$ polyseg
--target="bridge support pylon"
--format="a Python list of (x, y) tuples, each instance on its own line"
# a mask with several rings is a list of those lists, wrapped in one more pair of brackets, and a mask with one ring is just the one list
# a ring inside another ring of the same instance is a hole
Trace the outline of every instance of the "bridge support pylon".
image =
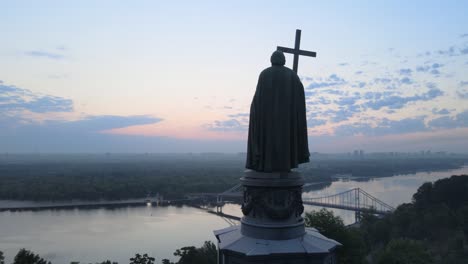
[(355, 211), (355, 222), (357, 223), (361, 222), (362, 217), (362, 213), (359, 211)]

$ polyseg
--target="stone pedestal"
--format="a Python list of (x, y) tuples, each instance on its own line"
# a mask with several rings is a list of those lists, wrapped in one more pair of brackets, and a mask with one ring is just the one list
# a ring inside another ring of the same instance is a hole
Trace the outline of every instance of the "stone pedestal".
[(242, 211), (244, 215), (241, 221), (241, 225), (214, 231), (216, 237), (218, 241), (219, 257), (218, 264), (265, 263), (292, 264), (297, 263), (335, 263), (334, 249), (341, 244), (333, 240), (326, 238), (313, 228), (305, 228), (302, 216), (304, 209), (302, 202), (302, 190), (303, 180), (299, 172), (279, 173), (264, 173), (252, 171), (246, 171), (244, 176), (241, 180), (243, 187), (243, 198)]

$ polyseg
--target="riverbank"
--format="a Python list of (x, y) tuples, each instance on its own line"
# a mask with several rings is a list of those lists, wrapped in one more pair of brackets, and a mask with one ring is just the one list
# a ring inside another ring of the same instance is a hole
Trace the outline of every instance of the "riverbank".
[[(149, 195), (160, 194), (168, 200), (183, 199), (187, 193), (218, 193), (228, 189), (239, 183), (239, 179), (244, 173), (244, 161), (243, 156), (229, 155), (218, 157), (195, 157), (179, 156), (162, 158), (148, 157), (105, 157), (79, 158), (73, 159), (67, 156), (61, 159), (57, 157), (46, 159), (21, 159), (15, 160), (13, 156), (5, 160), (0, 160), (0, 200), (47, 202), (52, 201), (69, 201), (74, 200), (87, 201), (143, 199)], [(310, 163), (302, 164), (299, 169), (302, 173), (306, 182), (320, 182), (331, 183), (333, 175), (342, 174), (371, 178), (380, 177), (388, 177), (394, 175), (424, 171), (440, 171), (459, 168), (468, 162), (468, 158), (445, 156), (447, 157), (407, 158), (397, 157), (382, 159), (370, 158), (356, 159), (344, 158), (322, 159), (314, 159)]]
[(87, 209), (105, 208), (109, 209), (126, 207), (151, 206), (166, 206), (173, 205), (171, 206), (184, 205), (190, 203), (190, 200), (186, 199), (174, 200), (162, 200), (140, 199), (132, 199), (134, 200), (116, 201), (99, 201), (95, 202), (89, 201), (79, 202), (81, 201), (69, 202), (62, 202), (40, 203), (30, 202), (18, 203), (17, 201), (13, 201), (13, 204), (8, 203), (12, 201), (0, 201), (0, 212), (7, 211), (17, 212), (26, 211), (54, 210)]

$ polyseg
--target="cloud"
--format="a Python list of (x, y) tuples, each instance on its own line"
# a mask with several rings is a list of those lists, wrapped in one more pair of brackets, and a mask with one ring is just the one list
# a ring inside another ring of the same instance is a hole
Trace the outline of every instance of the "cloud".
[(383, 97), (387, 97), (395, 94), (397, 92), (391, 91), (386, 91), (384, 92), (366, 92), (364, 95), (364, 99), (371, 100), (379, 100)]
[(347, 124), (336, 127), (334, 131), (336, 136), (350, 136), (362, 134), (367, 134), (367, 132), (372, 130), (372, 128), (369, 124), (365, 123), (359, 124), (361, 123), (354, 123), (352, 124)]
[(417, 72), (426, 72), (435, 75), (439, 75), (440, 73), (440, 69), (445, 65), (438, 63), (434, 63), (431, 65), (427, 65), (417, 66), (416, 69)]
[(314, 91), (306, 90), (305, 93), (306, 100), (307, 99), (317, 94), (317, 93), (314, 89)]
[(360, 75), (364, 72), (362, 71), (356, 71), (355, 73), (356, 75)]
[(467, 110), (463, 112), (462, 112), (457, 115), (456, 116), (456, 120), (459, 122), (460, 126), (464, 127), (468, 127), (468, 110)]
[(408, 77), (402, 77), (404, 78), (400, 79), (400, 83), (403, 84), (404, 84), (408, 85), (413, 83), (413, 81)]
[(416, 69), (416, 71), (421, 72), (426, 72), (431, 68), (428, 66), (417, 66)]
[(314, 97), (309, 100), (309, 97), (308, 100), (307, 99), (306, 104), (311, 106), (316, 105), (327, 105), (331, 104), (331, 100), (328, 98), (324, 96), (318, 96)]
[(437, 85), (436, 84), (432, 82), (428, 82), (427, 84), (426, 82), (426, 87), (432, 90), (435, 89), (437, 89)]
[(232, 119), (224, 120), (216, 120), (211, 124), (206, 124), (202, 126), (211, 131), (215, 131), (234, 132), (242, 132), (247, 131), (248, 127), (248, 121), (245, 119), (238, 120), (240, 119), (230, 118)]
[(345, 63), (339, 63), (338, 66), (349, 66), (349, 63), (343, 62)]
[(439, 69), (444, 65), (437, 63), (433, 63), (435, 64), (432, 64), (430, 72), (430, 74), (434, 75), (438, 75), (440, 74), (440, 70)]
[(145, 115), (126, 116), (104, 115), (89, 116), (76, 120), (53, 120), (47, 119), (41, 122), (36, 121), (23, 112), (27, 111), (42, 114), (42, 119), (47, 118), (47, 113), (56, 112), (73, 112), (73, 101), (65, 98), (49, 95), (34, 93), (29, 90), (6, 84), (0, 81), (0, 143), (2, 151), (21, 152), (35, 152), (39, 151), (50, 152), (83, 152), (110, 151), (129, 152), (138, 150), (154, 148), (155, 141), (166, 145), (167, 152), (178, 144), (168, 139), (155, 138), (150, 139), (141, 136), (111, 135), (109, 130), (138, 125), (154, 124), (162, 121), (161, 118)]
[(442, 109), (433, 108), (432, 111), (433, 114), (438, 115), (443, 115), (450, 114), (450, 111), (447, 109), (446, 108)]
[(460, 35), (460, 38), (468, 37), (468, 33)]
[(28, 56), (35, 57), (39, 57), (51, 59), (58, 60), (64, 59), (65, 57), (61, 54), (49, 52), (40, 51), (36, 50), (31, 50), (33, 51), (26, 51), (24, 54)]
[(400, 75), (409, 76), (411, 75), (412, 71), (411, 69), (407, 68), (403, 69), (400, 69), (399, 72)]
[(468, 81), (460, 81), (458, 87), (459, 85), (459, 90), (457, 90), (457, 95), (462, 99), (468, 99), (468, 89), (463, 87), (465, 87), (468, 86)]
[(388, 84), (392, 82), (392, 80), (388, 78), (374, 78), (374, 83), (379, 84)]
[(431, 55), (433, 53), (431, 51), (428, 51), (424, 52), (417, 54), (417, 57), (425, 57), (426, 56), (427, 57)]
[(334, 116), (330, 118), (332, 119), (330, 120), (336, 123), (348, 120), (352, 117), (354, 113), (345, 108), (342, 108), (337, 111), (329, 110), (324, 113), (329, 114), (334, 114)]
[(424, 125), (424, 120), (425, 116), (418, 116), (420, 117), (409, 118), (405, 118), (401, 120), (391, 120), (384, 118), (382, 122), (375, 128), (376, 133), (381, 135), (394, 134), (402, 134), (415, 132), (426, 131), (428, 130), (425, 124)]
[(439, 50), (436, 52), (440, 55), (449, 56), (454, 56), (459, 55), (456, 52), (455, 47), (453, 46), (449, 47), (448, 49), (444, 50)]
[(60, 134), (64, 135), (69, 134), (77, 135), (78, 134), (103, 132), (103, 131), (121, 128), (138, 125), (154, 124), (162, 121), (164, 119), (147, 115), (120, 116), (112, 115), (101, 115), (93, 116), (89, 115), (77, 120), (47, 120), (40, 122), (16, 115), (11, 116), (5, 115), (0, 115), (0, 123), (2, 127), (16, 130), (17, 129), (21, 131), (41, 131), (51, 135)]
[(468, 99), (468, 92), (467, 90), (463, 90), (461, 91), (457, 91), (457, 94), (459, 98), (464, 99)]
[(229, 114), (228, 117), (232, 118), (245, 117), (249, 117), (249, 113), (237, 113), (235, 114)]
[[(313, 127), (315, 126), (324, 124), (322, 120), (323, 118), (327, 118), (333, 123), (337, 123), (348, 120), (356, 113), (361, 112), (361, 106), (357, 104), (348, 104), (343, 101), (343, 105), (338, 107), (338, 109), (323, 109), (323, 107), (316, 107), (313, 111), (311, 110), (308, 112), (309, 116), (308, 122), (310, 122), (309, 127)], [(320, 117), (317, 121), (316, 117)]]
[(468, 127), (468, 110), (465, 111), (460, 113), (453, 117), (447, 116), (440, 117), (432, 120), (428, 123), (429, 126), (435, 128), (455, 128)]
[(336, 82), (344, 82), (344, 79), (335, 74), (333, 74), (329, 76), (329, 79)]
[(385, 96), (379, 100), (377, 99), (372, 101), (368, 101), (364, 106), (370, 108), (374, 110), (378, 110), (384, 107), (387, 107), (391, 109), (399, 109), (403, 108), (407, 104), (412, 102), (421, 101), (429, 101), (434, 99), (445, 94), (440, 89), (436, 88), (431, 88), (428, 92), (421, 94), (417, 94), (413, 96), (403, 97), (404, 96), (393, 95), (389, 96)]
[(437, 75), (435, 76), (440, 75), (440, 71), (438, 69), (434, 69), (429, 72), (433, 75)]
[[(402, 109), (410, 103), (430, 101), (445, 94), (437, 87), (435, 83), (426, 83), (426, 87), (429, 88), (426, 92), (409, 96), (402, 95), (398, 91), (403, 88), (407, 90), (405, 86), (410, 85), (420, 86), (420, 81), (411, 77), (416, 70), (409, 68), (400, 68), (397, 72), (401, 75), (400, 79), (389, 76), (374, 78), (369, 82), (362, 81), (348, 82), (337, 74), (333, 74), (328, 77), (324, 78), (313, 79), (308, 88), (314, 90), (306, 90), (307, 106), (321, 106), (320, 112), (326, 115), (330, 115), (329, 121), (334, 122), (339, 122), (348, 120), (356, 113), (366, 111), (367, 109), (378, 110), (385, 108), (388, 114), (393, 114), (395, 109)], [(439, 69), (445, 65), (439, 63), (432, 63), (428, 65), (419, 66), (419, 71), (430, 72)], [(363, 93), (357, 92), (355, 88), (361, 89), (364, 88), (377, 91), (370, 91)], [(330, 88), (333, 86), (342, 86), (344, 87)], [(314, 88), (323, 88), (321, 89), (312, 89)], [(382, 92), (378, 90), (384, 89)], [(337, 109), (332, 106), (337, 106)], [(350, 84), (346, 86), (342, 85)]]
[(327, 90), (322, 90), (321, 93), (325, 93), (335, 95), (344, 95), (346, 92), (344, 90), (340, 89), (325, 89)]
[(361, 112), (361, 105), (357, 104), (356, 101), (359, 97), (359, 93), (355, 93), (354, 97), (344, 97), (337, 101), (333, 101), (334, 105), (338, 105), (338, 109), (324, 109), (323, 105), (324, 106), (331, 104), (331, 101), (323, 97), (318, 97), (321, 99), (326, 101), (315, 100), (307, 103), (310, 106), (314, 106), (318, 105), (318, 107), (314, 107), (313, 110), (308, 110), (309, 118), (311, 127), (318, 125), (322, 125), (324, 123), (321, 121), (312, 120), (316, 117), (327, 118), (332, 122), (336, 123), (348, 120), (356, 113)]
[(55, 130), (79, 132), (81, 133), (88, 132), (97, 132), (138, 125), (154, 124), (162, 121), (164, 119), (161, 118), (145, 115), (124, 116), (108, 115), (102, 115), (100, 116), (88, 116), (82, 119), (74, 121), (47, 121), (43, 123), (43, 126), (46, 126)]
[(368, 123), (360, 123), (346, 124), (339, 126), (335, 128), (335, 135), (342, 136), (364, 135), (365, 136), (380, 136), (394, 134), (402, 134), (426, 131), (430, 130), (426, 126), (424, 122), (425, 116), (419, 116), (419, 117), (400, 119), (402, 120), (391, 120), (384, 117), (376, 126), (372, 126)]
[(168, 151), (173, 151), (180, 142), (173, 142), (174, 140), (151, 137), (123, 135), (112, 134), (103, 132), (113, 129), (136, 125), (153, 124), (163, 121), (160, 118), (148, 116), (89, 116), (79, 120), (71, 121), (48, 120), (40, 123), (29, 120), (19, 117), (10, 117), (0, 116), (0, 144), (2, 147), (2, 151), (13, 152), (84, 152), (88, 153), (93, 152), (112, 152), (161, 151), (162, 146)]
[(321, 97), (318, 97), (318, 102), (323, 105), (327, 105), (331, 103), (331, 100), (330, 100), (323, 96), (319, 96)]
[(468, 46), (466, 46), (466, 42), (465, 45), (463, 47), (459, 48), (455, 46), (452, 46), (445, 50), (438, 50), (437, 53), (438, 54), (442, 56), (452, 57), (455, 56), (459, 56), (468, 54)]
[(339, 77), (337, 74), (333, 74), (323, 80), (317, 81), (313, 80), (307, 87), (306, 89), (324, 88), (325, 87), (339, 86), (347, 83), (346, 82), (343, 78)]
[(37, 152), (48, 153), (104, 153), (108, 152), (113, 153), (137, 153), (152, 152), (167, 153), (182, 152), (186, 153), (191, 152), (234, 152), (245, 151), (246, 147), (246, 140), (235, 140), (231, 141), (207, 140), (177, 139), (176, 138), (152, 136), (128, 135), (101, 133), (64, 133), (60, 130), (54, 131), (46, 126), (41, 126), (37, 125), (26, 128), (11, 130), (0, 129), (0, 144), (2, 152), (37, 153)]
[(447, 116), (443, 116), (432, 120), (428, 122), (428, 124), (430, 127), (439, 128), (455, 128), (457, 127), (457, 123), (455, 119), (451, 117)]
[(347, 97), (341, 97), (339, 100), (335, 100), (334, 103), (340, 106), (348, 105), (352, 105), (356, 103), (356, 101), (360, 99), (360, 95), (359, 93), (355, 93), (353, 96)]
[(311, 128), (322, 125), (326, 124), (326, 120), (322, 119), (310, 118), (307, 120), (307, 124), (309, 128)]
[(8, 112), (14, 112), (24, 110), (37, 113), (58, 112), (73, 112), (73, 102), (72, 100), (60, 97), (48, 95), (43, 95), (34, 93), (29, 90), (16, 87), (17, 86), (5, 85), (0, 82), (0, 115), (5, 114)]

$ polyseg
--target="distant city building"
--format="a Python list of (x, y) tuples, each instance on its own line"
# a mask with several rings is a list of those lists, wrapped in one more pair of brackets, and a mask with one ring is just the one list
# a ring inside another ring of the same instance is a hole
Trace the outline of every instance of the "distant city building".
[(354, 150), (353, 154), (354, 158), (357, 158), (362, 159), (364, 156), (364, 152), (361, 148), (361, 150)]

